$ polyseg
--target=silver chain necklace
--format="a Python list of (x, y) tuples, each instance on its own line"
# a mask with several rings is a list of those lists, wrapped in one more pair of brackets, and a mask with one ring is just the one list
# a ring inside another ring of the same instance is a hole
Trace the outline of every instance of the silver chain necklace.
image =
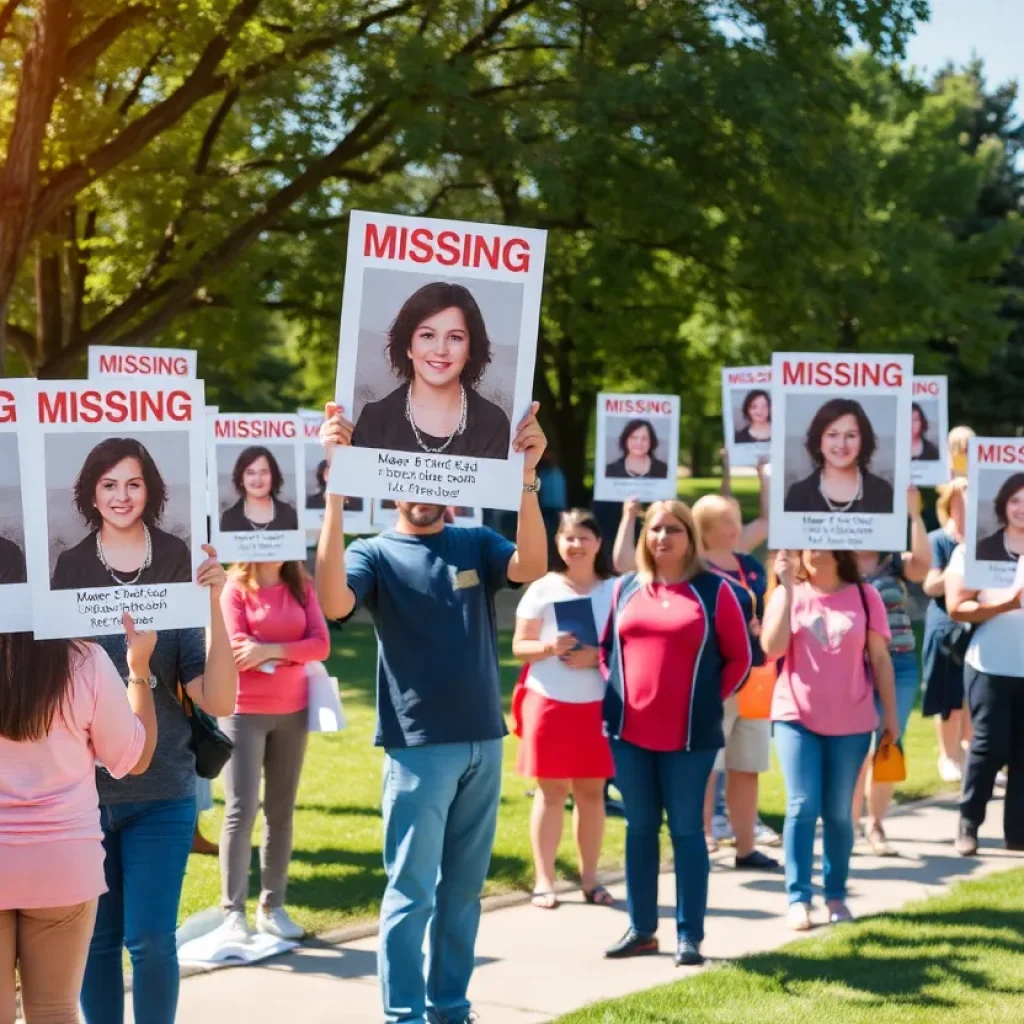
[(247, 515), (247, 503), (243, 500), (243, 515), (253, 532), (259, 532), (267, 530), (276, 517), (276, 504), (271, 497), (271, 504), (272, 514), (270, 520), (264, 523), (256, 523)]
[(647, 455), (647, 469), (644, 471), (639, 473), (635, 473), (629, 468), (628, 461), (624, 459), (624, 465), (627, 475), (632, 478), (644, 478), (649, 474), (651, 467), (651, 457)]
[(825, 502), (830, 512), (844, 512), (849, 511), (854, 504), (861, 500), (863, 493), (863, 476), (858, 468), (857, 485), (857, 489), (854, 497), (844, 504), (835, 503), (824, 490), (824, 477), (819, 477), (819, 491)]
[(145, 553), (143, 562), (132, 579), (121, 579), (107, 561), (102, 547), (100, 530), (96, 532), (96, 547), (98, 560), (116, 584), (130, 586), (138, 583), (144, 571), (152, 565), (152, 544), (150, 532), (144, 522), (143, 527), (145, 539)]
[(467, 416), (467, 394), (464, 385), (460, 384), (461, 400), (460, 418), (454, 430), (450, 433), (445, 441), (441, 446), (433, 448), (424, 443), (422, 436), (414, 420), (411, 399), (411, 385), (407, 386), (405, 409), (405, 414), (414, 434), (415, 439), (420, 449), (429, 454), (440, 454), (445, 452), (452, 443), (456, 436), (460, 435), (466, 430)]

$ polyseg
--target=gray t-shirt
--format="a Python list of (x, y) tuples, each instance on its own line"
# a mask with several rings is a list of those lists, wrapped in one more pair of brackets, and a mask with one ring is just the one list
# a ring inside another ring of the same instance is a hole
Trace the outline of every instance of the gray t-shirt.
[[(115, 780), (102, 768), (97, 768), (96, 781), (100, 805), (189, 798), (195, 795), (195, 758), (190, 748), (191, 730), (177, 694), (178, 680), (184, 686), (204, 673), (206, 655), (205, 632), (199, 628), (159, 631), (150, 669), (158, 681), (154, 694), (158, 733), (156, 748), (150, 767), (141, 775)], [(127, 677), (126, 640), (122, 634), (95, 638), (107, 653), (123, 678)]]

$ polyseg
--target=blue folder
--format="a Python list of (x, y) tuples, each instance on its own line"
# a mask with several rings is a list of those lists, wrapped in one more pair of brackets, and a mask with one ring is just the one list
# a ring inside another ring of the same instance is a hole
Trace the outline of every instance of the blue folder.
[(587, 597), (555, 602), (554, 607), (558, 631), (572, 633), (582, 646), (596, 647), (598, 643), (597, 627), (595, 621), (592, 600)]

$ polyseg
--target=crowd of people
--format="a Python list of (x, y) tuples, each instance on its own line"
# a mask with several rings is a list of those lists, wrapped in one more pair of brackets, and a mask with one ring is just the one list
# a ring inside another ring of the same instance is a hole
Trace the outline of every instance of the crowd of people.
[[(590, 510), (542, 507), (542, 486), (565, 487), (549, 457), (535, 404), (513, 434), (525, 470), (514, 542), (486, 527), (451, 529), (444, 506), (400, 501), (395, 529), (345, 545), (343, 498), (327, 494), (313, 580), (298, 562), (221, 565), (211, 547), (196, 579), (210, 593), (210, 630), (139, 631), (126, 615), (123, 633), (85, 642), (0, 634), (0, 851), (0, 1022), (14, 1019), (17, 974), (26, 1022), (65, 1023), (118, 1024), (124, 1020), (124, 950), (131, 961), (137, 1024), (170, 1024), (176, 1017), (179, 975), (174, 933), (188, 853), (215, 850), (196, 827), (208, 790), (197, 793), (194, 717), (212, 715), (234, 747), (222, 776), (226, 810), (219, 847), (225, 932), (246, 941), (251, 832), (262, 800), (264, 823), (255, 929), (284, 940), (303, 935), (285, 907), (293, 815), (307, 741), (308, 679), (329, 652), (328, 620), (344, 622), (362, 605), (373, 619), (379, 643), (376, 744), (383, 748), (383, 856), (387, 879), (380, 914), (378, 970), (386, 1021), (461, 1024), (472, 1016), (468, 996), (483, 889), (495, 840), (505, 734), (494, 600), (499, 589), (522, 587), (512, 646), (523, 668), (512, 700), (518, 772), (537, 783), (530, 826), (536, 876), (532, 904), (543, 913), (558, 908), (555, 861), (570, 795), (583, 895), (594, 907), (614, 904), (599, 875), (608, 780), (615, 780), (626, 819), (627, 932), (603, 950), (609, 960), (657, 952), (660, 831), (666, 818), (674, 856), (676, 965), (701, 964), (711, 856), (727, 817), (737, 871), (783, 873), (791, 927), (804, 932), (814, 921), (813, 849), (818, 821), (823, 827), (822, 891), (827, 922), (850, 921), (846, 882), (857, 829), (876, 856), (896, 853), (884, 829), (894, 785), (873, 772), (877, 754), (899, 742), (921, 689), (924, 714), (936, 717), (942, 777), (963, 785), (956, 850), (972, 856), (993, 788), (1006, 768), (1005, 835), (1008, 848), (1024, 851), (1024, 668), (1011, 657), (1024, 618), (1019, 591), (994, 600), (963, 586), (964, 478), (939, 488), (938, 528), (928, 534), (918, 491), (909, 491), (909, 549), (901, 552), (780, 551), (756, 558), (768, 535), (768, 474), (760, 466), (760, 514), (744, 525), (724, 468), (722, 492), (696, 501), (627, 502), (611, 543)], [(773, 741), (785, 783), (784, 864), (757, 847), (781, 842), (758, 818), (758, 777), (768, 770)], [(354, 436), (344, 410), (329, 404), (321, 434), (327, 461)], [(921, 584), (928, 603), (920, 670), (907, 584)], [(254, 520), (274, 515), (272, 504), (242, 509)], [(950, 434), (956, 469), (965, 435)]]

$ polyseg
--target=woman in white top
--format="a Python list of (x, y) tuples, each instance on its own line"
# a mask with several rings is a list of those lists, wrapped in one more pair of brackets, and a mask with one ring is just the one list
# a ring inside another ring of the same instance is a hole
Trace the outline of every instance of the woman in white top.
[(963, 776), (958, 834), (955, 841), (957, 852), (968, 857), (977, 852), (978, 836), (1000, 767), (1007, 765), (1007, 781), (1004, 805), (1004, 836), (1007, 849), (1024, 852), (1024, 612), (1020, 588), (974, 591), (964, 586), (965, 548), (963, 543), (955, 549), (945, 572), (945, 601), (948, 614), (954, 621), (974, 624), (964, 661), (964, 686), (974, 733)]
[(609, 556), (596, 520), (591, 512), (575, 509), (562, 513), (555, 539), (557, 568), (529, 586), (519, 603), (512, 651), (525, 666), (514, 700), (514, 715), (521, 741), (517, 758), (518, 773), (538, 780), (530, 828), (537, 877), (532, 903), (545, 910), (559, 906), (554, 891), (556, 856), (561, 837), (565, 803), (571, 788), (575, 802), (574, 821), (583, 890), (588, 902), (606, 906), (614, 901), (596, 876), (605, 823), (604, 781), (614, 776), (614, 763), (601, 718), (605, 684), (598, 667), (598, 641), (609, 616), (614, 582)]

